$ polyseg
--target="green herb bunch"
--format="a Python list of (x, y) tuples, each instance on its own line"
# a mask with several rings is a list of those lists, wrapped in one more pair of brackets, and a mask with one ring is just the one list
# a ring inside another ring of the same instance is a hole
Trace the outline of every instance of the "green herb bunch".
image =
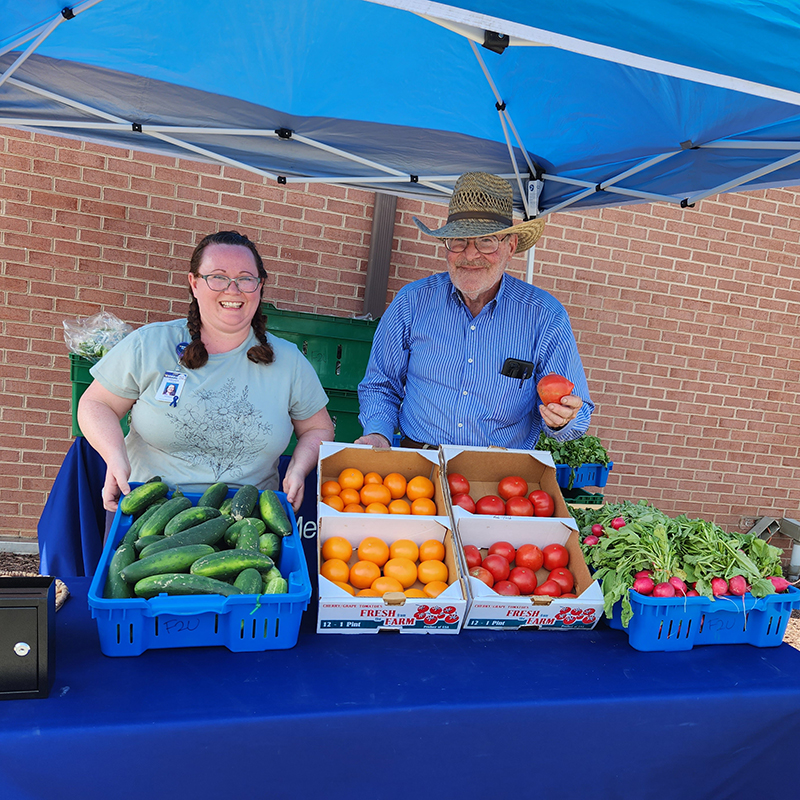
[(572, 489), (575, 477), (575, 470), (584, 464), (599, 464), (604, 466), (610, 463), (609, 455), (598, 437), (589, 435), (584, 435), (572, 440), (561, 442), (546, 436), (542, 433), (534, 449), (548, 451), (552, 454), (555, 463), (570, 466), (571, 470), (568, 488)]

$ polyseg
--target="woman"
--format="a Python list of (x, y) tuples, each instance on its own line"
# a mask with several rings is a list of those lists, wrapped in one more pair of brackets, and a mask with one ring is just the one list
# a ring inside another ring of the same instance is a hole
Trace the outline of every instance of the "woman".
[[(107, 467), (103, 498), (104, 508), (115, 512), (120, 495), (129, 493), (129, 481), (142, 482), (156, 475), (185, 491), (199, 491), (219, 480), (233, 485), (252, 484), (260, 488), (278, 489), (278, 461), (294, 431), (298, 441), (281, 486), (295, 510), (301, 505), (305, 478), (316, 465), (320, 441), (333, 439), (333, 426), (326, 408), (328, 399), (312, 366), (293, 344), (267, 333), (260, 305), (266, 272), (254, 244), (245, 236), (232, 230), (206, 236), (193, 251), (188, 278), (191, 300), (187, 319), (148, 324), (128, 335), (90, 370), (94, 379), (81, 398), (77, 416), (83, 435), (104, 459)], [(124, 439), (119, 421), (131, 411), (130, 433)]]

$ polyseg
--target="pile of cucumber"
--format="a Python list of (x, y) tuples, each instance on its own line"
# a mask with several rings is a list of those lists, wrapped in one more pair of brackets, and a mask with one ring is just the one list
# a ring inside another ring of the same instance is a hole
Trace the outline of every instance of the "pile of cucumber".
[(229, 486), (220, 482), (207, 487), (195, 506), (177, 488), (168, 499), (169, 487), (158, 476), (135, 488), (120, 501), (120, 513), (133, 516), (134, 520), (111, 558), (103, 596), (109, 599), (150, 598), (159, 595), (197, 595), (282, 594), (288, 591), (287, 582), (276, 565), (281, 551), (281, 539), (292, 532), (291, 523), (275, 492), (250, 485), (242, 486), (229, 498)]

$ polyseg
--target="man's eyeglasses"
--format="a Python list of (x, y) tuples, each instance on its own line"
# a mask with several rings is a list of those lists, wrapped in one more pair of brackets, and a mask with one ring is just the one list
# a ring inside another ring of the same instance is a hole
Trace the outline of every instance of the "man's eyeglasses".
[(261, 278), (254, 276), (243, 276), (233, 279), (220, 274), (197, 275), (206, 282), (209, 289), (215, 292), (222, 292), (227, 290), (233, 282), (242, 293), (252, 293), (258, 290), (262, 282)]
[(471, 241), (479, 253), (484, 254), (492, 254), (496, 252), (500, 245), (501, 241), (505, 241), (507, 235), (501, 239), (493, 235), (480, 237), (470, 238), (452, 238), (444, 239), (445, 246), (450, 252), (459, 253), (464, 252), (467, 248)]

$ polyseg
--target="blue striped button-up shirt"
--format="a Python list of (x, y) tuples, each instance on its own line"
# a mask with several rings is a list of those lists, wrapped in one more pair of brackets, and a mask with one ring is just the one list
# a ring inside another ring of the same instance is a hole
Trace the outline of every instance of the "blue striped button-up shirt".
[[(593, 407), (569, 318), (561, 303), (545, 291), (505, 274), (496, 297), (474, 318), (451, 283), (448, 273), (442, 272), (404, 286), (377, 325), (366, 375), (359, 386), (360, 420), (365, 433), (380, 433), (390, 441), (397, 427), (412, 440), (435, 445), (445, 444), (533, 449), (542, 430), (560, 441), (576, 438), (587, 430)], [(542, 376), (552, 372), (563, 375), (575, 384), (573, 392), (585, 401), (576, 418), (555, 433), (543, 424), (535, 385)], [(534, 363), (534, 375), (528, 380), (503, 376), (500, 372), (507, 357)]]

